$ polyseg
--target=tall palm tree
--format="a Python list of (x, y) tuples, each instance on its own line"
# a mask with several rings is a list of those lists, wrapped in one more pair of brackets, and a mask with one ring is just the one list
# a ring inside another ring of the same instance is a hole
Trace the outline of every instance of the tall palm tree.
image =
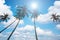
[(36, 26), (35, 22), (38, 15), (36, 10), (35, 9), (32, 15), (33, 18), (34, 16), (34, 24), (35, 36), (36, 40), (38, 40), (37, 31), (36, 30)]
[(8, 40), (9, 40), (12, 35), (16, 29), (19, 23), (20, 19), (22, 19), (27, 15), (28, 16), (27, 12), (26, 14), (26, 9), (27, 8), (23, 7), (21, 9), (19, 5), (17, 8), (17, 15), (14, 16), (18, 19), (18, 21), (15, 27), (7, 39)]
[(37, 32), (36, 29), (35, 18), (34, 19), (34, 26), (35, 34), (36, 40), (38, 40)]
[[(26, 10), (33, 15), (31, 17), (31, 18), (34, 17), (34, 24), (35, 36), (36, 40), (38, 40), (37, 31), (36, 30), (36, 26), (35, 22), (38, 15), (37, 12), (37, 10), (34, 10), (33, 14), (30, 10)], [(41, 11), (40, 13), (42, 13)]]

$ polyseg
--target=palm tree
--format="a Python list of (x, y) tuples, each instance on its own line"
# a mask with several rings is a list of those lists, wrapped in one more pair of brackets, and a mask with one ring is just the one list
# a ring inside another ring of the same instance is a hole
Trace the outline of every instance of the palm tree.
[(60, 15), (57, 15), (56, 13), (51, 15), (51, 17), (52, 15), (51, 20), (52, 18), (54, 23), (55, 21), (58, 22), (60, 22)]
[[(7, 20), (6, 21), (8, 20), (6, 19), (10, 19), (8, 16), (8, 14), (4, 14), (4, 16), (2, 15), (1, 17), (0, 15), (1, 19), (0, 20), (3, 21)], [(0, 33), (7, 29), (10, 25), (11, 25), (16, 21), (14, 21), (6, 27), (0, 31)]]
[(1, 21), (5, 21), (8, 22), (6, 21), (11, 18), (7, 17), (10, 15), (4, 13), (4, 15), (0, 15), (0, 19)]
[(38, 40), (38, 38), (36, 28), (35, 21), (35, 17), (34, 20), (34, 26), (35, 34), (36, 40)]
[[(31, 18), (34, 17), (34, 24), (35, 36), (36, 40), (38, 40), (37, 31), (36, 30), (36, 26), (35, 22), (38, 15), (36, 10), (34, 10), (33, 14), (30, 10), (26, 10), (33, 15), (31, 17)], [(41, 11), (40, 13), (42, 13)]]
[(34, 16), (34, 26), (35, 34), (36, 40), (38, 40), (37, 31), (36, 30), (36, 26), (35, 22), (38, 15), (37, 16), (37, 11), (35, 9), (32, 15), (33, 18)]
[(7, 39), (8, 40), (9, 40), (12, 35), (16, 29), (18, 25), (20, 20), (22, 19), (27, 15), (28, 17), (28, 14), (26, 12), (26, 8), (24, 7), (21, 8), (19, 5), (17, 8), (17, 15), (14, 16), (16, 17), (18, 21), (15, 27)]

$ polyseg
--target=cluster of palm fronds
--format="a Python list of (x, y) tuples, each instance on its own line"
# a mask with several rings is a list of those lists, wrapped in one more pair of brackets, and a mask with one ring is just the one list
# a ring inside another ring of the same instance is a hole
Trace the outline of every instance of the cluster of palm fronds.
[(56, 22), (60, 22), (60, 15), (58, 15), (55, 13), (56, 14), (52, 14), (51, 20), (52, 18), (54, 23), (56, 20)]
[(4, 13), (4, 15), (0, 15), (0, 23), (2, 21), (6, 21), (6, 23), (8, 19), (11, 19), (7, 16), (9, 15)]

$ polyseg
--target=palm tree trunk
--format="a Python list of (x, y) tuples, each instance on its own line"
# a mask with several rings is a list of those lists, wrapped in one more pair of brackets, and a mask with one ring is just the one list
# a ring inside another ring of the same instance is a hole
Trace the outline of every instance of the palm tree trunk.
[(1, 29), (0, 33), (4, 31), (5, 30), (16, 21), (16, 18), (13, 22), (2, 30)]
[(20, 20), (18, 20), (18, 22), (10, 35), (7, 40), (9, 40), (12, 35), (16, 29), (18, 25)]
[(34, 24), (35, 36), (36, 40), (38, 40), (36, 28), (35, 21), (35, 17), (34, 19)]

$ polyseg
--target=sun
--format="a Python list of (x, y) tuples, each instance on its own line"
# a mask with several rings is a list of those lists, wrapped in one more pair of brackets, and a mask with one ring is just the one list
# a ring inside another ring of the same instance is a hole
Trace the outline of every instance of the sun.
[(37, 3), (31, 3), (31, 7), (33, 10), (37, 9)]

